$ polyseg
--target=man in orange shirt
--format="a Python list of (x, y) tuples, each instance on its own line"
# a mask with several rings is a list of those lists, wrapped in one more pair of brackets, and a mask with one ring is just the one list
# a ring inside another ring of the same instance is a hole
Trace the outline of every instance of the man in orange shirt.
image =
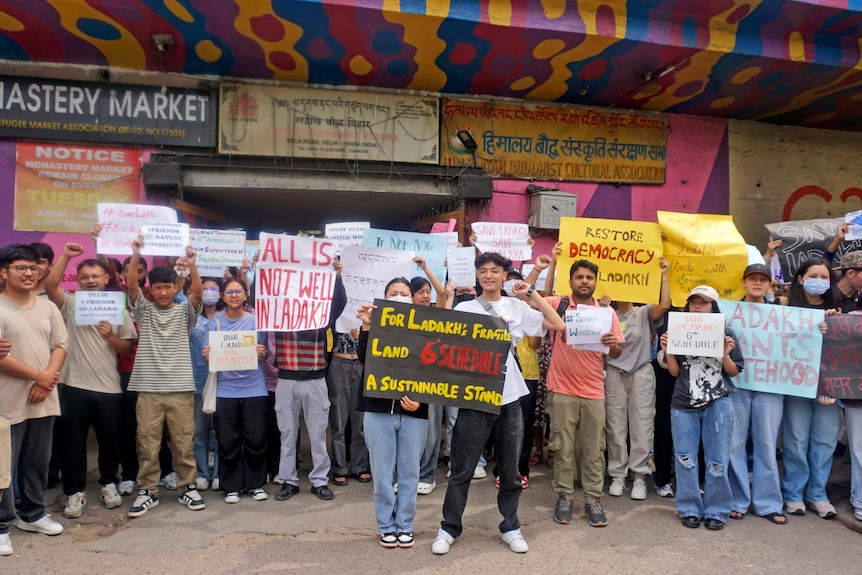
[[(603, 494), (604, 476), (604, 434), (605, 412), (604, 377), (604, 356), (602, 352), (575, 348), (567, 343), (565, 331), (553, 331), (552, 335), (553, 349), (548, 376), (548, 407), (551, 429), (550, 448), (555, 454), (553, 489), (559, 494), (553, 519), (560, 524), (569, 524), (572, 520), (572, 501), (570, 496), (574, 493), (573, 453), (576, 435), (579, 439), (581, 447), (581, 481), (585, 497), (585, 509), (590, 525), (600, 528), (608, 524), (600, 500)], [(570, 286), (572, 291), (568, 298), (567, 310), (574, 310), (579, 306), (600, 306), (599, 301), (593, 297), (597, 285), (598, 266), (587, 260), (576, 260), (570, 268)], [(610, 358), (619, 358), (624, 337), (616, 314), (612, 311), (612, 324), (611, 331), (602, 335), (601, 344), (607, 347)], [(555, 309), (560, 309), (561, 297), (550, 297), (546, 300)], [(555, 258), (560, 251), (554, 249)]]

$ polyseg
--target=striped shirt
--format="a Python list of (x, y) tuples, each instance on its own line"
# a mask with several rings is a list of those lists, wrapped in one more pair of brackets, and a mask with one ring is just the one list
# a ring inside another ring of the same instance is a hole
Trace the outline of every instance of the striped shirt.
[(130, 391), (157, 393), (182, 392), (195, 392), (195, 386), (190, 355), (189, 332), (203, 308), (202, 302), (195, 308), (189, 300), (164, 309), (146, 300), (139, 289), (137, 298), (133, 305), (132, 310), (139, 329), (139, 340), (130, 382), (128, 387)]

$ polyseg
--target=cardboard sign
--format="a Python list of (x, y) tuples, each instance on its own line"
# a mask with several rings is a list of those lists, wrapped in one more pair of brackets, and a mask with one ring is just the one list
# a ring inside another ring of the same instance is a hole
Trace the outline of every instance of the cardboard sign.
[(575, 310), (566, 310), (565, 314), (566, 330), (566, 342), (573, 348), (604, 353), (608, 353), (609, 348), (600, 342), (603, 335), (610, 332), (612, 328), (612, 316), (614, 312), (611, 308), (582, 305), (578, 304)]
[(126, 296), (124, 292), (114, 291), (96, 291), (80, 290), (75, 293), (75, 325), (97, 325), (103, 320), (118, 326), (124, 323), (124, 312), (126, 308)]
[(399, 399), (405, 395), (415, 401), (448, 405), (499, 414), (505, 375), (505, 367), (511, 343), (510, 332), (502, 320), (491, 316), (397, 303), (384, 300), (375, 300), (376, 309), (373, 316), (366, 357), (364, 388), (364, 396)]
[[(802, 220), (764, 224), (773, 240), (782, 240), (782, 245), (776, 249), (781, 267), (784, 282), (788, 283), (792, 282), (797, 270), (801, 264), (812, 257), (821, 257), (835, 236), (837, 228), (843, 223), (843, 218)], [(844, 240), (839, 246), (834, 259), (835, 266), (840, 264), (841, 259), (846, 252), (862, 249), (862, 240), (848, 241)]]
[(475, 267), (476, 251), (474, 247), (465, 247), (463, 248), (450, 248), (447, 253), (448, 278), (454, 286), (474, 286), (476, 283), (476, 271)]
[(724, 315), (717, 313), (703, 313), (669, 312), (668, 317), (668, 332), (667, 353), (672, 355), (685, 356), (699, 356), (720, 358), (724, 356), (725, 319)]
[(190, 229), (188, 224), (182, 223), (156, 223), (141, 226), (141, 233), (144, 238), (144, 245), (141, 251), (141, 255), (158, 256), (185, 256), (186, 248), (189, 244)]
[(701, 285), (710, 285), (717, 290), (721, 299), (740, 299), (746, 294), (741, 282), (748, 258), (744, 240), (736, 228), (730, 216), (707, 214), (693, 214), (657, 211), (658, 221), (666, 237), (663, 252), (670, 265), (669, 275), (672, 305), (683, 308), (692, 288)]
[(331, 240), (278, 235), (261, 232), (259, 241), (261, 245), (260, 256), (256, 272), (257, 293), (255, 303), (256, 322), (259, 331), (299, 331), (324, 328), (328, 325), (336, 275), (333, 266), (335, 247)]
[(190, 238), (190, 244), (197, 254), (196, 264), (201, 277), (222, 277), (228, 266), (241, 267), (246, 253), (246, 234), (242, 231), (230, 231), (193, 228), (189, 230)]
[[(363, 245), (368, 246), (408, 251), (425, 258), (427, 266), (441, 282), (445, 281), (446, 274), (445, 261), (447, 250), (447, 234), (429, 234), (387, 230), (370, 228), (365, 231)], [(412, 272), (406, 276), (409, 280), (415, 277), (428, 277), (415, 264)]]
[(210, 331), (208, 343), (210, 347), (209, 358), (209, 371), (235, 371), (254, 370), (258, 368), (257, 339), (257, 331)]
[(577, 260), (589, 260), (599, 267), (596, 291), (597, 296), (606, 294), (615, 300), (643, 303), (658, 303), (661, 286), (661, 271), (659, 263), (663, 248), (659, 226), (655, 223), (605, 219), (561, 217), (560, 222), (560, 238), (564, 252), (558, 257), (557, 268), (564, 272), (557, 274), (555, 292), (563, 295), (571, 291), (568, 272), (572, 263)]
[(97, 245), (97, 253), (109, 255), (132, 255), (131, 243), (141, 234), (141, 227), (148, 224), (159, 223), (174, 223), (178, 221), (176, 211), (170, 207), (133, 204), (111, 203), (98, 203), (97, 208), (98, 223), (101, 230)]
[(745, 363), (743, 371), (732, 380), (738, 388), (780, 394), (812, 398), (816, 396), (820, 369), (822, 337), (819, 327), (824, 320), (824, 311), (815, 309), (721, 300), (719, 306), (726, 319), (726, 324), (736, 335)]
[(474, 245), (482, 253), (489, 252), (498, 253), (513, 261), (527, 261), (532, 259), (532, 246), (530, 242), (529, 228), (527, 224), (486, 222), (474, 222), (472, 226), (472, 231), (476, 236)]
[(336, 322), (336, 330), (341, 333), (349, 333), (354, 328), (359, 328), (362, 324), (356, 316), (360, 306), (371, 302), (384, 295), (385, 286), (394, 278), (407, 276), (413, 269), (413, 252), (372, 247), (347, 245), (342, 247), (341, 259), (342, 267), (342, 279), (348, 299), (344, 310)]
[(827, 332), (824, 336), (821, 358), (819, 390), (820, 394), (841, 399), (862, 399), (862, 315), (854, 314), (826, 315)]

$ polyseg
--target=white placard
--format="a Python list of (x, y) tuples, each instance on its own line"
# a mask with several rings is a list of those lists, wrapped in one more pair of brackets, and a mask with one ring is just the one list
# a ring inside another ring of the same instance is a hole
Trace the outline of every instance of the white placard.
[(144, 245), (141, 251), (141, 255), (156, 256), (185, 256), (186, 248), (189, 244), (189, 225), (184, 223), (166, 223), (152, 223), (141, 226), (141, 233), (144, 238)]
[(242, 231), (230, 231), (193, 228), (189, 230), (189, 236), (190, 244), (197, 254), (196, 264), (201, 277), (222, 277), (227, 266), (241, 267), (246, 251), (246, 234)]
[(724, 354), (725, 318), (722, 313), (701, 313), (669, 312), (668, 317), (668, 331), (667, 354), (683, 356), (700, 356), (722, 358)]
[(853, 241), (862, 239), (862, 210), (846, 213), (844, 221), (849, 224), (848, 226), (848, 230), (845, 236), (845, 241)]
[(254, 370), (258, 368), (257, 339), (257, 331), (209, 331), (209, 344), (210, 348), (209, 357), (209, 371), (235, 371)]
[(97, 325), (103, 320), (118, 326), (124, 323), (124, 312), (126, 305), (126, 297), (124, 292), (118, 291), (96, 291), (80, 290), (75, 293), (75, 325)]
[(448, 248), (447, 255), (448, 278), (454, 286), (458, 287), (471, 286), (475, 286), (476, 282), (476, 272), (475, 268), (476, 254), (475, 248), (471, 247), (466, 247), (462, 248)]
[(336, 322), (336, 332), (349, 333), (354, 328), (360, 327), (361, 323), (356, 316), (360, 306), (384, 297), (384, 290), (389, 281), (397, 277), (409, 277), (414, 265), (412, 260), (415, 253), (409, 251), (364, 246), (343, 246), (341, 255), (342, 271), (341, 275), (348, 299), (346, 307)]
[(529, 228), (527, 224), (486, 222), (477, 222), (472, 224), (472, 230), (475, 235), (475, 246), (481, 252), (496, 252), (514, 261), (527, 261), (532, 259), (532, 247), (530, 243)]
[(329, 239), (334, 240), (341, 245), (362, 245), (364, 236), (364, 231), (370, 227), (370, 222), (343, 222), (339, 223), (331, 223), (325, 225), (325, 236)]
[(746, 243), (747, 254), (748, 258), (748, 265), (757, 264), (765, 264), (765, 262), (762, 255), (757, 247)]
[(131, 242), (137, 239), (143, 225), (163, 222), (174, 223), (178, 222), (176, 210), (168, 207), (132, 204), (108, 203), (97, 203), (98, 223), (101, 229), (97, 244), (97, 253), (111, 255), (132, 255)]
[(602, 336), (610, 332), (613, 324), (613, 308), (579, 305), (573, 310), (566, 310), (565, 314), (566, 328), (566, 340), (569, 345), (577, 349), (607, 353), (610, 349), (601, 343)]
[[(540, 272), (535, 284), (537, 290), (544, 291), (546, 284), (550, 267), (547, 267)], [(529, 276), (536, 264), (528, 263), (523, 263), (521, 269), (521, 273), (525, 279)], [(553, 282), (550, 286), (553, 287)]]

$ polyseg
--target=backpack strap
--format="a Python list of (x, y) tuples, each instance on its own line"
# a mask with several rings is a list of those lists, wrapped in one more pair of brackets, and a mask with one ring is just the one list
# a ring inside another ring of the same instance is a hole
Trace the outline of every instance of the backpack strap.
[[(487, 313), (491, 316), (499, 319), (500, 317), (496, 311), (486, 299), (482, 296), (477, 296), (476, 301), (480, 303)], [(520, 360), (514, 341), (512, 341), (510, 345), (510, 349), (513, 356), (520, 371), (521, 367)]]

